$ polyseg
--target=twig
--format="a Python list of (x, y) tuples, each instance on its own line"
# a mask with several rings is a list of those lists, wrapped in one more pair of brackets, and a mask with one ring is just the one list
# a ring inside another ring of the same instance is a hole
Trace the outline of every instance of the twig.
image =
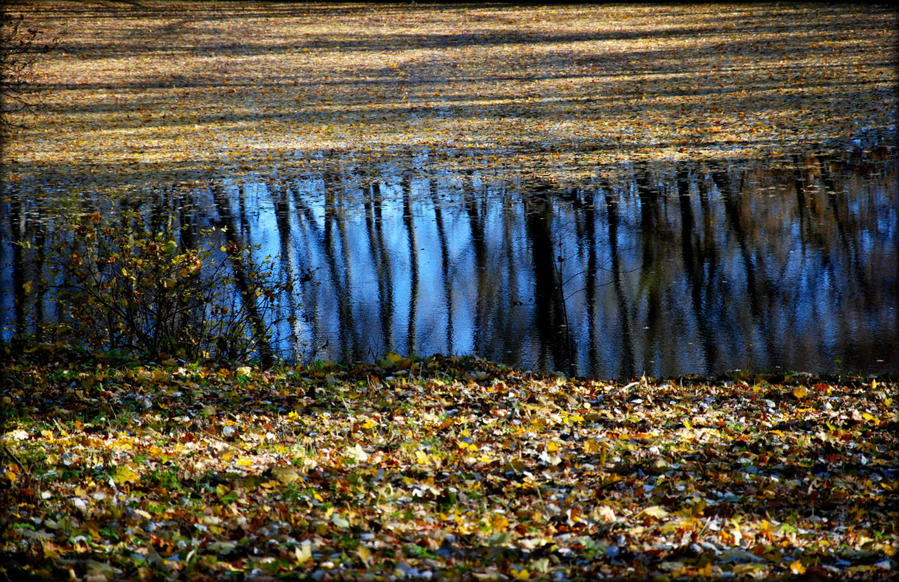
[(21, 461), (7, 446), (3, 445), (1, 451), (7, 456), (18, 466), (23, 473), (29, 476), (31, 475), (29, 470), (27, 468)]

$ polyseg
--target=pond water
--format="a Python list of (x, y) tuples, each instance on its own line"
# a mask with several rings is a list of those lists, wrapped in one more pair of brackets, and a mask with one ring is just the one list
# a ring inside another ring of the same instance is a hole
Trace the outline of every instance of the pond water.
[[(337, 173), (224, 180), (171, 197), (162, 193), (145, 203), (199, 233), (202, 227), (227, 225), (254, 249), (254, 260), (272, 257), (279, 275), (294, 284), (278, 301), (278, 309), (293, 316), (276, 326), (270, 341), (276, 353), (289, 360), (375, 360), (386, 354), (473, 354), (521, 368), (602, 377), (705, 375), (734, 370), (884, 373), (899, 371), (899, 223), (896, 155), (889, 151), (806, 155), (788, 163), (634, 164), (613, 177), (573, 189), (536, 181), (509, 183), (485, 172), (421, 174), (428, 161), (410, 155), (407, 164), (387, 163)], [(33, 277), (35, 252), (21, 253), (13, 242), (30, 241), (32, 246), (52, 245), (32, 195), (3, 201), (1, 306), (4, 340), (54, 317), (52, 298), (29, 299), (17, 288)]]

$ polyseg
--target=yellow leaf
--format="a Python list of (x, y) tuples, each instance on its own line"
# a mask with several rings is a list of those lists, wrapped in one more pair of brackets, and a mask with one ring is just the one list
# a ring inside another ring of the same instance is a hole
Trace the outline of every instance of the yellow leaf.
[(367, 567), (370, 566), (372, 555), (370, 549), (364, 546), (360, 546), (357, 550), (357, 553), (365, 566)]
[(283, 484), (288, 485), (298, 480), (300, 477), (299, 473), (291, 467), (273, 467), (270, 471), (273, 477)]
[(588, 454), (605, 451), (600, 440), (594, 439), (589, 439), (584, 442), (584, 447), (583, 445), (584, 452)]
[(556, 443), (552, 441), (550, 441), (546, 446), (547, 451), (550, 452), (554, 452), (559, 450), (560, 446)]
[(642, 514), (643, 513), (652, 517), (658, 518), (660, 519), (668, 516), (669, 512), (660, 506), (650, 506), (643, 510)]
[(457, 447), (463, 450), (468, 450), (473, 452), (478, 450), (477, 444), (457, 440), (456, 443)]
[(807, 387), (800, 385), (793, 389), (793, 395), (798, 399), (803, 399), (807, 397), (809, 392)]
[(301, 546), (296, 546), (294, 549), (294, 553), (297, 564), (302, 564), (311, 559), (312, 557), (312, 551), (311, 542), (307, 540), (303, 542)]
[(351, 459), (356, 462), (365, 462), (369, 460), (369, 456), (359, 444), (357, 443), (354, 447), (349, 447), (345, 450), (345, 454)]
[(511, 573), (514, 578), (518, 580), (530, 580), (530, 575), (528, 569), (522, 569), (518, 570), (512, 569)]
[(127, 483), (136, 483), (140, 476), (133, 470), (127, 466), (123, 465), (116, 466), (113, 476), (114, 483), (121, 485)]
[(416, 461), (420, 464), (425, 465), (430, 464), (431, 460), (429, 456), (425, 452), (421, 450), (416, 450)]
[(862, 418), (876, 425), (880, 425), (880, 420), (876, 417), (866, 412), (867, 413), (862, 413)]
[(790, 571), (797, 575), (803, 575), (806, 571), (806, 567), (802, 564), (801, 560), (796, 560), (790, 564)]
[(491, 524), (494, 529), (500, 531), (504, 530), (508, 527), (509, 523), (508, 519), (504, 516), (500, 514), (494, 514), (490, 521)]
[(59, 558), (58, 546), (57, 546), (51, 542), (42, 542), (42, 548), (44, 557), (51, 559), (55, 559)]

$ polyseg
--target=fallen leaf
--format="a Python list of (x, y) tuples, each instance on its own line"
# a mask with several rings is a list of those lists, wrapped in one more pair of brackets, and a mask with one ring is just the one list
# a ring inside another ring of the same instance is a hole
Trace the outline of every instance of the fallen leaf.
[(285, 485), (288, 485), (297, 481), (300, 477), (299, 473), (294, 469), (290, 467), (273, 467), (268, 471), (276, 480)]
[(114, 482), (119, 485), (122, 485), (128, 483), (137, 483), (139, 479), (139, 475), (131, 468), (125, 465), (118, 465), (115, 469), (112, 477)]

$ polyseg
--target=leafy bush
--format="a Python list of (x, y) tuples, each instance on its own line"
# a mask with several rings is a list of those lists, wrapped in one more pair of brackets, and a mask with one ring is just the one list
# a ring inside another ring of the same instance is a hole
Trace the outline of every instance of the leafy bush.
[(67, 229), (66, 244), (60, 249), (55, 276), (61, 306), (65, 307), (59, 326), (63, 335), (94, 348), (135, 351), (162, 357), (176, 356), (192, 360), (202, 358), (238, 360), (256, 357), (269, 366), (273, 357), (267, 341), (276, 322), (276, 299), (287, 285), (276, 280), (270, 262), (255, 266), (250, 258), (250, 249), (233, 242), (215, 248), (191, 248), (175, 228), (153, 229), (139, 212), (131, 211), (117, 216), (114, 223), (97, 212), (77, 218)]

